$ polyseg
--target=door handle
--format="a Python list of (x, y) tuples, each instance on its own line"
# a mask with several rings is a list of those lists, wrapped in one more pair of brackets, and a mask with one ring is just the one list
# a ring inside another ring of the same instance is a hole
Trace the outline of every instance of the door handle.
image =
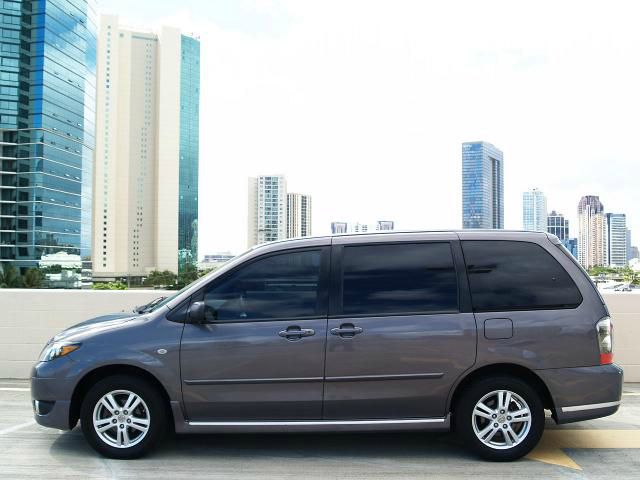
[(354, 324), (347, 323), (348, 324), (343, 324), (338, 328), (332, 328), (330, 331), (331, 334), (340, 336), (342, 338), (351, 338), (358, 334), (363, 333), (363, 328), (352, 325)]
[(291, 326), (284, 330), (280, 331), (278, 334), (279, 336), (291, 341), (299, 340), (301, 338), (315, 335), (315, 331), (312, 329), (302, 329), (298, 326)]

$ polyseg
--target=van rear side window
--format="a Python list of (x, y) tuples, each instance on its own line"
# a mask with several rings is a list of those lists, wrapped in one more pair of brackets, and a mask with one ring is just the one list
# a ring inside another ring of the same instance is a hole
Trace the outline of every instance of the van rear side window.
[(474, 311), (497, 311), (543, 309), (575, 308), (583, 301), (579, 290), (570, 276), (558, 262), (543, 248), (536, 244), (528, 242), (482, 240), (484, 241), (463, 241), (462, 245), (468, 274)]
[(458, 310), (457, 278), (451, 248), (448, 242), (401, 244), (386, 244), (345, 247), (343, 259), (343, 296), (342, 313), (349, 315), (380, 315), (422, 313), (453, 312)]

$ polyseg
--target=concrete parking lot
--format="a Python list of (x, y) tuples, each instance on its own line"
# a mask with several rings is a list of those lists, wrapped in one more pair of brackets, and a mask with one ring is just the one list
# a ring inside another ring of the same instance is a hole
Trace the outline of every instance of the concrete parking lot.
[(340, 478), (345, 479), (468, 477), (483, 478), (640, 478), (640, 384), (625, 384), (623, 405), (617, 414), (608, 418), (557, 427), (550, 421), (540, 446), (526, 458), (514, 463), (500, 464), (483, 462), (471, 456), (451, 434), (406, 434), (230, 435), (177, 436), (169, 440), (151, 456), (136, 461), (118, 461), (101, 458), (86, 444), (78, 428), (70, 432), (61, 432), (40, 427), (33, 422), (27, 381), (8, 380), (0, 382), (0, 471), (4, 478), (127, 478), (298, 479)]

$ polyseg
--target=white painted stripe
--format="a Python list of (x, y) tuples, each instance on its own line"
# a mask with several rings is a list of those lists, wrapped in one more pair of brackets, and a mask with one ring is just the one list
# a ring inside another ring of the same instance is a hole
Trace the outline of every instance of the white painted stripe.
[(0, 387), (0, 391), (20, 391), (27, 392), (31, 390), (28, 388), (10, 387)]
[(622, 393), (623, 396), (640, 396), (640, 393), (634, 392), (631, 392), (627, 393)]
[(595, 404), (581, 405), (575, 406), (561, 407), (563, 412), (571, 412), (589, 410), (616, 406), (620, 404), (620, 401), (616, 401), (612, 402), (608, 402)]
[(35, 420), (30, 420), (32, 421), (27, 422), (0, 430), (0, 435), (4, 435), (19, 430), (35, 425)]
[(444, 418), (431, 418), (429, 419), (409, 419), (387, 420), (347, 420), (343, 421), (339, 420), (311, 421), (250, 421), (244, 422), (240, 421), (222, 422), (187, 422), (192, 426), (217, 426), (221, 427), (226, 426), (310, 426), (333, 425), (393, 425), (435, 423), (443, 423), (447, 420)]

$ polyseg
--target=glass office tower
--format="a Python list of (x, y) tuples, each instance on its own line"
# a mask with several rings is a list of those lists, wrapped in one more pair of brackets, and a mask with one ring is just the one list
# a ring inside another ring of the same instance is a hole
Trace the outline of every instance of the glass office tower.
[(200, 83), (200, 42), (196, 39), (182, 34), (181, 39), (180, 115), (180, 138), (178, 232), (178, 238), (179, 272), (183, 269), (185, 264), (190, 263), (195, 265), (198, 259), (198, 175), (199, 153), (199, 105)]
[(463, 228), (504, 229), (504, 195), (503, 172), (503, 152), (490, 143), (480, 141), (462, 143), (462, 206)]
[(546, 232), (548, 227), (547, 222), (547, 199), (543, 192), (536, 188), (523, 193), (523, 230), (530, 231)]
[(89, 270), (91, 261), (92, 195), (92, 169), (95, 128), (96, 30), (95, 3), (90, 0), (35, 0), (9, 1), (0, 2), (1, 25), (0, 46), (0, 127), (2, 156), (0, 162), (0, 262), (11, 262), (21, 270), (38, 265), (46, 256), (82, 259), (83, 267)]

